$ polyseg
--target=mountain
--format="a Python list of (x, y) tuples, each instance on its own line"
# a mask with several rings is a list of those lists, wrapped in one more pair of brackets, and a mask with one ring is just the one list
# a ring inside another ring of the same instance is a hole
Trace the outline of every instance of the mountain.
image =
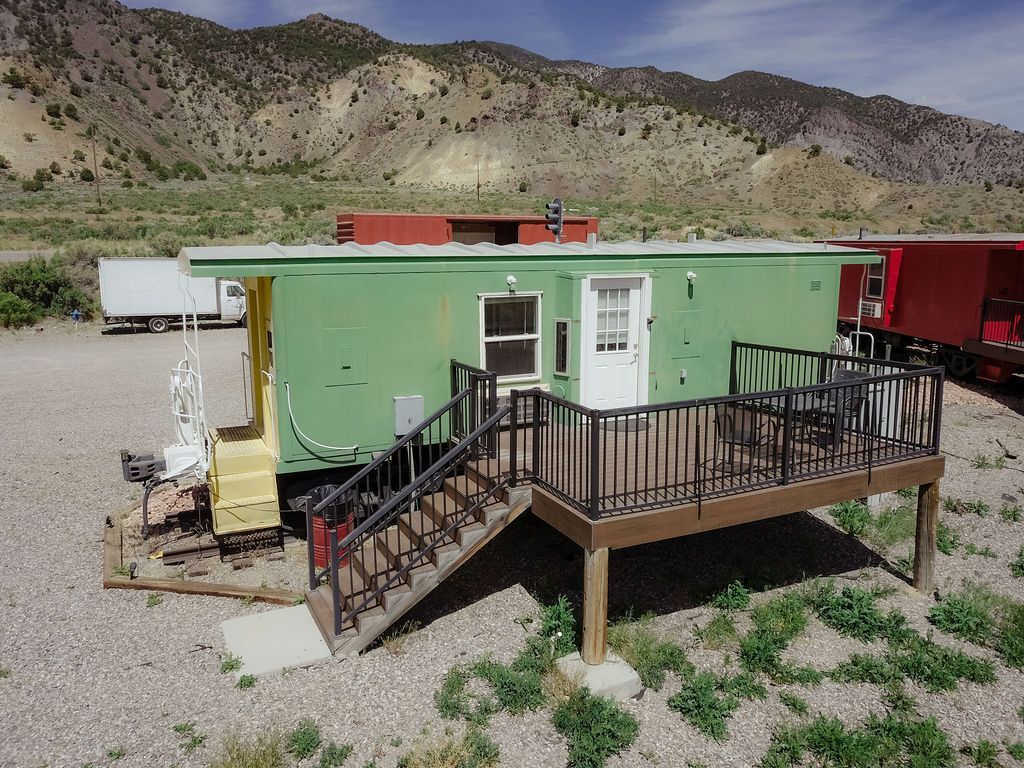
[[(292, 173), (369, 184), (550, 193), (609, 200), (627, 198), (717, 207), (717, 220), (701, 224), (726, 229), (739, 206), (758, 206), (791, 227), (810, 211), (841, 221), (871, 221), (875, 211), (920, 220), (922, 205), (932, 205), (957, 221), (979, 209), (989, 217), (983, 226), (1012, 226), (1024, 183), (1024, 133), (881, 97), (868, 98), (749, 71), (714, 82), (652, 68), (613, 69), (580, 61), (554, 61), (504, 43), (470, 42), (426, 46), (395, 43), (364, 27), (319, 15), (272, 27), (235, 30), (177, 12), (130, 9), (111, 0), (0, 0), (0, 165), (24, 178), (43, 168), (70, 184), (92, 174), (92, 136), (86, 126), (95, 126), (98, 173), (105, 183), (123, 184), (228, 173)], [(904, 181), (970, 184), (970, 205), (929, 189), (899, 186)], [(981, 182), (1004, 182), (985, 197)]]
[(684, 105), (751, 128), (774, 144), (807, 147), (817, 144), (838, 159), (850, 158), (857, 168), (891, 179), (924, 182), (1006, 182), (1024, 177), (1024, 133), (975, 119), (948, 114), (881, 95), (864, 98), (836, 88), (821, 87), (766, 73), (745, 70), (716, 81), (703, 80), (680, 72), (664, 72), (653, 67), (610, 68), (575, 60), (554, 61), (511, 45), (489, 42), (481, 45), (515, 66), (537, 72), (568, 74), (612, 95), (642, 95)]

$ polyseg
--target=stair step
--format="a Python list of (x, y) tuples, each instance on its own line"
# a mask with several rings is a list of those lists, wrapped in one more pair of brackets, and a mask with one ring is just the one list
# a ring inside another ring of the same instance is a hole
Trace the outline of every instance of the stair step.
[(213, 502), (213, 518), (215, 534), (220, 535), (241, 531), (251, 531), (280, 525), (280, 510), (277, 495), (260, 495), (226, 500), (222, 499)]
[(452, 542), (451, 538), (443, 535), (441, 529), (431, 515), (425, 511), (403, 514), (399, 519), (399, 527), (408, 536), (418, 543), (421, 548), (427, 546), (439, 537), (443, 537), (446, 542)]
[(276, 496), (277, 487), (276, 482), (276, 477), (269, 469), (259, 471), (214, 475), (210, 476), (211, 493), (215, 504), (227, 502), (239, 498), (250, 498), (258, 496)]
[(369, 588), (375, 588), (380, 577), (388, 571), (389, 565), (385, 554), (379, 549), (375, 538), (371, 538), (362, 545), (359, 551), (353, 553), (350, 557), (350, 562), (362, 579), (364, 584)]
[(487, 493), (488, 487), (479, 485), (467, 475), (463, 475), (452, 478), (447, 478), (444, 483), (444, 491), (462, 508), (475, 502)]
[[(479, 488), (490, 490), (495, 484), (496, 478), (492, 478), (488, 473), (488, 469), (496, 472), (497, 464), (491, 461), (489, 469), (487, 461), (467, 463), (464, 467), (465, 475), (476, 484)], [(507, 492), (503, 489), (493, 497), (504, 501)]]
[(456, 529), (456, 540), (459, 545), (464, 548), (470, 546), (481, 538), (488, 530), (484, 524), (474, 518), (469, 522)]
[(387, 561), (393, 569), (398, 570), (415, 557), (420, 549), (418, 543), (403, 531), (400, 526), (395, 525), (378, 534), (376, 538), (379, 546)]

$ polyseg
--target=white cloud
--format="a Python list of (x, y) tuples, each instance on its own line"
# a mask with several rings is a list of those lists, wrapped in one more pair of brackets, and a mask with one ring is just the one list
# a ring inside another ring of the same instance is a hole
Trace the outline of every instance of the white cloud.
[(640, 22), (644, 30), (630, 35), (611, 54), (612, 64), (650, 64), (713, 79), (746, 69), (767, 71), (818, 84), (836, 86), (863, 95), (883, 94), (1024, 129), (1024, 94), (1019, 84), (1024, 77), (1024, 56), (1019, 43), (1024, 33), (1024, 13), (995, 3), (962, 4), (953, 0), (940, 0), (931, 3), (877, 0), (853, 3), (830, 0), (764, 0), (755, 4), (738, 0), (668, 0)]

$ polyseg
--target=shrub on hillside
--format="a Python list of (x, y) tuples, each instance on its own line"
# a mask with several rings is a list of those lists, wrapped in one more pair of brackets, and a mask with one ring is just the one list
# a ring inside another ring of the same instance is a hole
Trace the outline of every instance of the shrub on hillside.
[(0, 326), (7, 328), (16, 328), (34, 323), (37, 318), (33, 305), (10, 292), (0, 292)]
[(36, 314), (50, 314), (63, 315), (79, 308), (87, 317), (92, 314), (93, 303), (83, 291), (73, 284), (62, 268), (59, 259), (48, 263), (44, 258), (38, 257), (25, 262), (8, 265), (0, 271), (0, 292), (12, 294), (30, 305)]

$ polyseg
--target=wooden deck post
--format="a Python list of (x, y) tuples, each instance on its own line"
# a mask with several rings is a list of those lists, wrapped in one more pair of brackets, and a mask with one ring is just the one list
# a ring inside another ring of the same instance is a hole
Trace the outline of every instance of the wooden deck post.
[(920, 485), (918, 489), (918, 496), (913, 583), (914, 587), (923, 594), (930, 596), (935, 590), (934, 569), (939, 501), (939, 479)]
[(582, 660), (587, 664), (598, 665), (605, 662), (607, 653), (608, 562), (609, 550), (604, 548), (593, 551), (585, 547), (584, 556), (583, 634), (581, 653)]

